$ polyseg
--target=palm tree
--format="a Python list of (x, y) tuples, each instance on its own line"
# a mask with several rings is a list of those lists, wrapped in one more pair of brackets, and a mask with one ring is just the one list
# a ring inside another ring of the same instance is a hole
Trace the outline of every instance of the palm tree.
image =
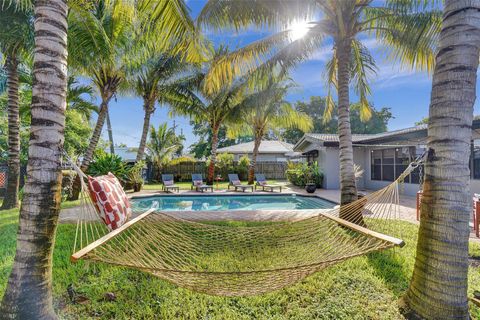
[[(225, 86), (220, 90), (213, 94), (209, 94), (204, 90), (206, 73), (205, 71), (200, 71), (191, 77), (193, 83), (195, 83), (196, 90), (190, 91), (190, 99), (177, 99), (177, 101), (172, 101), (172, 112), (175, 114), (190, 116), (195, 123), (207, 124), (211, 130), (212, 136), (212, 143), (210, 159), (207, 175), (207, 182), (211, 184), (214, 180), (216, 159), (218, 144), (218, 136), (220, 128), (223, 124), (232, 121), (234, 117), (239, 115), (237, 111), (243, 107), (244, 95), (247, 89), (248, 81), (244, 79), (237, 79), (236, 82), (229, 86)], [(227, 50), (221, 47), (215, 54), (214, 60), (220, 58)]]
[(428, 126), (428, 154), (425, 165), (425, 177), (421, 209), (421, 219), (413, 275), (406, 297), (409, 307), (415, 311), (421, 319), (469, 319), (467, 291), (469, 225), (472, 203), (469, 185), (470, 181), (469, 161), (470, 155), (471, 129), (476, 92), (477, 72), (479, 61), (480, 33), (480, 3), (466, 0), (448, 0), (444, 2), (443, 26), (441, 32), (433, 79)]
[(150, 128), (150, 139), (147, 145), (149, 153), (148, 158), (152, 163), (154, 167), (154, 176), (158, 181), (161, 170), (172, 158), (175, 155), (176, 151), (182, 147), (183, 138), (176, 135), (174, 129), (167, 127), (167, 123), (162, 123), (164, 124), (160, 124), (157, 130), (152, 125)]
[(28, 176), (24, 190), (23, 201), (21, 205), (17, 241), (16, 253), (12, 270), (3, 299), (0, 312), (0, 317), (8, 319), (56, 319), (52, 303), (52, 270), (53, 248), (61, 198), (61, 167), (67, 88), (67, 18), (68, 7), (65, 0), (44, 0), (35, 2), (34, 12), (35, 42), (31, 115), (31, 123), (28, 164), (27, 168)]
[(81, 85), (75, 77), (70, 75), (68, 78), (67, 87), (67, 95), (66, 99), (67, 103), (67, 109), (74, 110), (81, 114), (85, 119), (86, 121), (90, 121), (92, 112), (98, 113), (98, 109), (96, 105), (92, 102), (94, 95), (94, 91), (92, 87), (88, 85)]
[(239, 110), (240, 115), (236, 118), (242, 119), (242, 122), (235, 122), (228, 125), (227, 133), (229, 137), (234, 138), (243, 135), (254, 135), (254, 148), (248, 174), (248, 180), (249, 184), (253, 184), (254, 180), (256, 160), (261, 142), (265, 135), (270, 132), (278, 133), (282, 129), (286, 129), (297, 128), (303, 131), (311, 130), (313, 126), (312, 120), (307, 114), (295, 110), (290, 103), (284, 100), (290, 85), (274, 80), (269, 82), (264, 90), (257, 91), (246, 98), (243, 104), (250, 107)]
[[(136, 2), (124, 0), (104, 1), (93, 2), (86, 10), (71, 11), (69, 18), (71, 26), (69, 30), (69, 36), (76, 41), (69, 50), (74, 55), (71, 60), (83, 74), (89, 76), (99, 93), (101, 100), (97, 121), (93, 131), (91, 139), (81, 165), (83, 171), (87, 170), (100, 137), (103, 126), (108, 114), (109, 101), (115, 96), (122, 85), (126, 85), (127, 72), (132, 65), (141, 65), (154, 43), (156, 49), (183, 55), (188, 59), (194, 60), (199, 58), (203, 51), (195, 51), (199, 46), (195, 29), (184, 0), (171, 0), (167, 1), (157, 0), (143, 0)], [(78, 199), (80, 184), (77, 177), (72, 193), (71, 199)], [(111, 137), (111, 125), (108, 133)]]
[(137, 162), (142, 160), (144, 156), (148, 132), (150, 125), (150, 119), (155, 110), (155, 105), (157, 101), (163, 104), (169, 104), (170, 98), (173, 96), (177, 97), (177, 84), (182, 81), (182, 78), (178, 78), (178, 74), (186, 70), (189, 65), (178, 56), (173, 56), (166, 54), (161, 54), (149, 59), (133, 72), (130, 80), (132, 88), (136, 95), (142, 97), (143, 101), (144, 117), (143, 128), (136, 159)]
[(20, 168), (20, 126), (19, 103), (19, 72), (18, 68), (23, 56), (30, 54), (30, 50), (33, 46), (33, 35), (32, 12), (31, 8), (25, 8), (21, 10), (10, 4), (2, 2), (2, 7), (0, 11), (0, 25), (2, 25), (0, 32), (0, 50), (5, 56), (5, 66), (7, 73), (7, 77), (6, 81), (8, 93), (8, 101), (7, 105), (8, 113), (8, 166), (6, 192), (1, 209), (10, 209), (18, 206), (18, 199)]
[[(236, 77), (254, 71), (266, 74), (273, 68), (281, 68), (284, 72), (304, 60), (329, 39), (333, 44), (333, 57), (327, 67), (328, 85), (336, 88), (338, 99), (338, 125), (340, 156), (341, 204), (347, 204), (357, 199), (353, 161), (352, 139), (349, 114), (350, 96), (348, 87), (352, 84), (362, 104), (362, 119), (368, 119), (371, 110), (367, 100), (370, 90), (368, 80), (370, 75), (376, 71), (374, 61), (367, 48), (360, 40), (363, 35), (374, 34), (379, 41), (391, 49), (390, 56), (417, 68), (432, 69), (433, 63), (434, 45), (440, 19), (437, 11), (413, 10), (412, 4), (420, 2), (416, 0), (399, 1), (387, 0), (384, 6), (377, 6), (370, 0), (320, 1), (313, 0), (293, 1), (285, 0), (267, 1), (247, 0), (243, 1), (229, 0), (209, 0), (198, 18), (198, 23), (218, 30), (228, 26), (236, 29), (247, 28), (253, 25), (264, 28), (265, 26), (283, 30), (272, 35), (265, 39), (254, 42), (224, 57), (211, 70), (206, 82), (210, 93), (216, 90)], [(330, 111), (334, 105), (333, 100), (329, 94), (328, 105)]]

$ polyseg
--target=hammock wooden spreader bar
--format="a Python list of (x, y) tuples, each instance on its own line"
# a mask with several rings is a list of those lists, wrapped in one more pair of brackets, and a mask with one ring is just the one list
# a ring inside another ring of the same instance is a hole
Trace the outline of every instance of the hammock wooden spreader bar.
[(340, 225), (347, 227), (352, 230), (356, 231), (365, 235), (389, 242), (396, 246), (401, 247), (405, 246), (405, 242), (403, 240), (374, 231), (356, 224), (340, 218), (334, 216), (324, 212), (319, 212), (319, 214), (328, 218), (336, 222)]
[(70, 259), (72, 262), (76, 262), (89, 252), (100, 246), (104, 243), (108, 241), (120, 233), (124, 231), (136, 223), (149, 215), (157, 210), (156, 208), (150, 208), (145, 212), (129, 221), (120, 227), (112, 231), (101, 238), (93, 242), (87, 246), (78, 251), (71, 255)]

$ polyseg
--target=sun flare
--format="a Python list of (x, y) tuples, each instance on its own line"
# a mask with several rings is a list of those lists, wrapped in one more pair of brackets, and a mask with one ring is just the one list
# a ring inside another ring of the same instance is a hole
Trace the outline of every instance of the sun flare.
[(293, 23), (292, 23), (289, 28), (290, 32), (290, 37), (292, 41), (295, 41), (305, 36), (308, 32), (310, 28), (309, 22), (305, 21), (297, 21)]

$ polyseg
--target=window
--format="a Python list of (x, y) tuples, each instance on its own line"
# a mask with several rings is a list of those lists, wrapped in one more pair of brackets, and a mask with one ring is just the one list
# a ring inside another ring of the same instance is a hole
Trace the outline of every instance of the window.
[[(399, 177), (413, 160), (419, 155), (423, 153), (424, 148), (420, 147), (419, 148), (411, 147), (401, 147), (397, 148), (392, 148), (377, 150), (373, 150), (371, 153), (371, 179), (381, 181), (393, 181)], [(418, 183), (419, 179), (419, 169), (417, 168), (410, 176), (405, 179), (405, 183)], [(480, 147), (479, 149), (479, 174), (480, 172)]]
[(480, 140), (474, 140), (472, 144), (472, 157), (471, 166), (472, 166), (471, 170), (473, 179), (480, 179)]
[(371, 180), (382, 180), (381, 172), (382, 168), (382, 151), (380, 150), (374, 150), (373, 152), (372, 150), (371, 171)]

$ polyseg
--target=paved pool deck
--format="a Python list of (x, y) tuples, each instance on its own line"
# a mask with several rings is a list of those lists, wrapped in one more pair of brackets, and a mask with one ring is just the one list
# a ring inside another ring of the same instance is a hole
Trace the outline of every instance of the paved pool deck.
[[(176, 213), (187, 219), (207, 219), (211, 216), (211, 219), (231, 220), (234, 219), (260, 221), (273, 220), (277, 220), (276, 215), (278, 216), (278, 210), (276, 211), (262, 211), (250, 212), (238, 211), (226, 213), (201, 213), (197, 212), (191, 213)], [(399, 204), (399, 218), (416, 224), (420, 224), (416, 219), (416, 198), (404, 195), (400, 195)], [(80, 206), (61, 210), (60, 215), (60, 223), (75, 223), (81, 211)], [(340, 190), (335, 190), (317, 189), (313, 195), (320, 197), (333, 202), (339, 203), (340, 199)], [(282, 193), (288, 194), (295, 193), (302, 195), (310, 195), (304, 189), (292, 185), (286, 182), (277, 183), (282, 185)], [(313, 210), (296, 210), (295, 213), (285, 211), (285, 217), (287, 216), (289, 220), (298, 220), (312, 216)], [(157, 195), (164, 195), (168, 193), (158, 190), (144, 190), (134, 193), (130, 191), (126, 193), (130, 197), (137, 197)], [(243, 192), (236, 192), (232, 190), (218, 190), (214, 189), (214, 194), (247, 194), (251, 191)], [(181, 189), (178, 194), (200, 194), (202, 193), (190, 190)], [(256, 190), (254, 194), (271, 194), (271, 192)], [(480, 241), (475, 235), (472, 230), (470, 237), (473, 240)], [(368, 194), (374, 192), (373, 190), (361, 190), (362, 193)], [(206, 192), (206, 194), (211, 194), (211, 192)]]

